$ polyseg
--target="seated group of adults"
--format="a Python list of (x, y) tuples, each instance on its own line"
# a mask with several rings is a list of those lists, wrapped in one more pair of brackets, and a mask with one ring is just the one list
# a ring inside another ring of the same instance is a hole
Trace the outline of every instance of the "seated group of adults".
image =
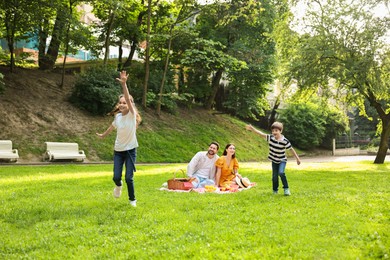
[(239, 166), (238, 161), (235, 155), (235, 146), (231, 143), (227, 144), (223, 152), (222, 156), (218, 156), (219, 144), (216, 142), (211, 142), (207, 151), (203, 151), (197, 152), (190, 162), (187, 167), (187, 175), (191, 178), (191, 182), (194, 188), (203, 188), (207, 185), (210, 185), (220, 187), (228, 186), (235, 183), (241, 187), (247, 187), (247, 183), (243, 180), (242, 176), (238, 172)]

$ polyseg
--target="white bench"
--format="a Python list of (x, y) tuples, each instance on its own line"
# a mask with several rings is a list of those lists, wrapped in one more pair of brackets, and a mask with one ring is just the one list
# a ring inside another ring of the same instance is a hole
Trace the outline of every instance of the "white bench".
[(43, 160), (45, 161), (64, 160), (70, 160), (83, 161), (87, 157), (86, 156), (83, 150), (79, 150), (79, 147), (77, 143), (55, 142), (45, 142), (46, 146), (46, 152), (45, 152)]
[(19, 158), (18, 151), (17, 149), (13, 149), (12, 146), (12, 141), (8, 140), (0, 140), (0, 159), (3, 160), (8, 160), (11, 162), (16, 162), (18, 159)]

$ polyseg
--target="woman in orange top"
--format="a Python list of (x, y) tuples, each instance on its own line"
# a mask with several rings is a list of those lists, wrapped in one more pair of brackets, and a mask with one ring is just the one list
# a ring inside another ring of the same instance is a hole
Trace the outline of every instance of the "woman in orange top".
[(222, 156), (217, 160), (215, 164), (217, 168), (216, 179), (216, 185), (219, 186), (224, 187), (222, 186), (228, 185), (235, 184), (235, 178), (237, 175), (240, 179), (241, 177), (242, 176), (238, 174), (238, 170), (239, 166), (238, 161), (235, 156), (235, 148), (234, 144), (231, 143), (227, 144), (225, 148)]

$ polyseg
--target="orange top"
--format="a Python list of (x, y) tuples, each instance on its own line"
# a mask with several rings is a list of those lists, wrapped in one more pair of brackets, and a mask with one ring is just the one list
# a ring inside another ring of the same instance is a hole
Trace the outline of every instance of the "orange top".
[(226, 156), (221, 156), (216, 162), (215, 164), (217, 168), (221, 168), (221, 174), (219, 182), (219, 186), (225, 186), (223, 185), (228, 184), (230, 185), (232, 181), (233, 181), (235, 177), (234, 173), (234, 169), (238, 169), (239, 167), (238, 160), (235, 158), (230, 161), (230, 165), (227, 165), (226, 158)]

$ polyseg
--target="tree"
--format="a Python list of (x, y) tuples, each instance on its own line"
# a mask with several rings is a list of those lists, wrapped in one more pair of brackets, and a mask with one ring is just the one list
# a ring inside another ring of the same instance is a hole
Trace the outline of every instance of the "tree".
[(93, 8), (94, 6), (93, 12), (99, 20), (97, 27), (100, 31), (100, 39), (104, 42), (103, 46), (104, 50), (104, 57), (103, 62), (106, 66), (109, 58), (110, 47), (113, 41), (111, 38), (113, 37), (112, 32), (114, 29), (114, 25), (118, 14), (122, 8), (123, 1), (117, 0), (103, 0), (105, 1), (97, 0), (93, 0)]
[[(118, 67), (121, 69), (125, 69), (130, 67), (135, 53), (140, 44), (145, 38), (145, 33), (142, 29), (145, 22), (144, 18), (147, 14), (147, 8), (140, 1), (132, 0), (126, 4), (123, 2), (122, 4), (123, 6), (117, 16), (114, 27), (115, 27), (116, 34), (119, 39), (118, 44), (119, 48), (119, 62)], [(130, 51), (124, 63), (122, 65), (122, 44), (126, 42), (130, 43)]]
[[(218, 60), (218, 56), (214, 57), (215, 61), (218, 61), (207, 76), (211, 75), (211, 89), (204, 104), (207, 109), (211, 109), (214, 103), (225, 110), (237, 115), (244, 117), (253, 117), (253, 113), (258, 113), (264, 109), (265, 94), (268, 90), (268, 85), (272, 80), (272, 72), (274, 49), (274, 43), (271, 37), (275, 12), (273, 3), (266, 1), (244, 0), (246, 1), (218, 1), (205, 7), (197, 19), (196, 28), (199, 33), (199, 37), (207, 41), (220, 44), (217, 49), (222, 54)], [(222, 79), (225, 79), (225, 83), (221, 87)]]
[[(347, 95), (347, 100), (350, 104), (358, 106), (364, 112), (364, 100), (368, 101), (370, 105), (374, 107), (381, 121), (380, 126), (381, 138), (379, 148), (374, 163), (384, 163), (388, 147), (388, 142), (390, 135), (390, 54), (389, 44), (385, 40), (390, 27), (390, 17), (375, 17), (372, 11), (380, 5), (381, 1), (365, 0), (356, 1), (338, 0), (330, 0), (326, 2), (318, 0), (308, 2), (309, 11), (305, 16), (305, 27), (308, 32), (300, 37), (298, 48), (298, 54), (291, 60), (290, 79), (296, 79), (300, 88), (320, 88), (336, 87), (340, 92), (344, 91)], [(330, 84), (331, 79), (335, 80), (335, 84)]]
[(191, 48), (185, 51), (184, 57), (181, 61), (183, 65), (187, 65), (189, 73), (196, 74), (200, 71), (202, 75), (197, 75), (201, 77), (206, 78), (213, 73), (211, 85), (213, 87), (203, 90), (207, 93), (200, 93), (205, 97), (204, 102), (206, 109), (210, 109), (213, 101), (218, 90), (224, 69), (229, 68), (231, 71), (236, 70), (240, 70), (246, 66), (246, 63), (239, 60), (229, 55), (224, 51), (225, 47), (221, 43), (210, 40), (206, 40), (201, 38), (196, 38), (193, 42)]
[(277, 111), (282, 102), (290, 103), (289, 102), (295, 91), (294, 87), (295, 81), (290, 79), (288, 74), (292, 57), (297, 56), (297, 48), (299, 40), (298, 33), (294, 31), (290, 28), (290, 24), (293, 18), (293, 14), (292, 14), (286, 0), (286, 1), (280, 1), (276, 7), (277, 9), (274, 28), (272, 35), (275, 42), (275, 47), (276, 51), (275, 56), (275, 64), (273, 72), (275, 79), (275, 92), (274, 90), (275, 97), (271, 104), (271, 110), (267, 122), (267, 128), (269, 128), (276, 119), (277, 115)]
[(31, 14), (30, 10), (34, 9), (33, 5), (31, 1), (25, 0), (2, 0), (0, 3), (0, 16), (1, 22), (0, 33), (5, 31), (4, 35), (0, 35), (5, 37), (7, 41), (9, 52), (10, 50), (10, 71), (12, 72), (15, 65), (15, 57), (14, 53), (15, 49), (15, 45), (18, 40), (27, 39), (28, 37), (28, 33), (32, 31)]
[[(38, 62), (40, 70), (49, 70), (53, 69), (59, 53), (59, 49), (61, 44), (64, 40), (66, 32), (66, 28), (68, 20), (67, 18), (68, 14), (68, 5), (67, 1), (58, 0), (54, 2), (46, 1), (42, 1), (42, 4), (38, 1), (40, 12), (43, 16), (41, 17), (36, 17), (37, 21), (39, 21), (39, 30), (38, 37), (39, 41), (38, 46)], [(50, 37), (50, 42), (47, 47), (47, 41)], [(51, 24), (54, 19), (54, 25)]]
[(147, 95), (148, 87), (150, 72), (149, 65), (150, 67), (150, 39), (151, 21), (152, 1), (153, 0), (148, 0), (147, 13), (147, 25), (146, 42), (145, 61), (145, 72), (144, 85), (144, 89), (142, 99), (142, 105), (145, 109), (146, 108), (147, 100)]
[(185, 21), (196, 14), (197, 13), (195, 9), (195, 4), (193, 0), (180, 0), (182, 1), (178, 1), (179, 9), (178, 13), (175, 19), (171, 24), (169, 28), (168, 39), (168, 45), (163, 74), (160, 87), (158, 99), (157, 104), (157, 114), (160, 115), (161, 111), (162, 98), (164, 93), (164, 86), (167, 72), (168, 68), (171, 50), (172, 42), (174, 36), (173, 33), (176, 26)]
[(69, 21), (73, 19), (73, 5), (77, 3), (78, 0), (69, 0), (69, 7), (68, 5), (69, 11), (69, 15), (67, 25), (65, 40), (65, 53), (63, 61), (63, 65), (61, 82), (60, 86), (63, 87), (65, 74), (65, 66), (67, 57), (69, 50), (70, 34), (71, 24), (73, 24)]

